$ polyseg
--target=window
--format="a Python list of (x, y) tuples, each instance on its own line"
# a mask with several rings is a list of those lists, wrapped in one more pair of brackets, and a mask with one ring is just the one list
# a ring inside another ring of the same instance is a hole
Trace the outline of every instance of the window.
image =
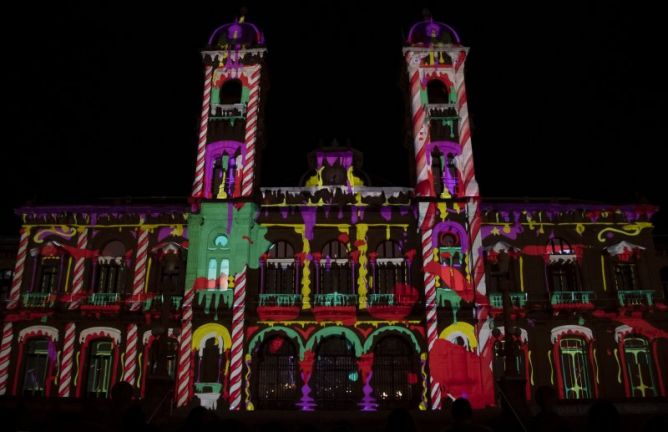
[(584, 339), (577, 337), (567, 337), (559, 340), (559, 359), (561, 378), (563, 382), (563, 393), (565, 399), (593, 399), (591, 376), (588, 353), (588, 346)]
[(294, 257), (294, 250), (291, 244), (285, 241), (277, 241), (269, 250), (266, 266), (266, 274), (264, 292), (268, 294), (294, 294), (297, 288), (296, 271)]
[(379, 245), (376, 251), (378, 257), (376, 261), (376, 273), (375, 277), (376, 283), (376, 294), (393, 294), (397, 283), (406, 283), (406, 265), (399, 246), (395, 241), (387, 240)]
[(434, 191), (436, 196), (440, 196), (444, 189), (443, 174), (444, 176), (444, 160), (443, 156), (437, 148), (434, 149), (431, 155), (431, 163), (432, 175), (434, 186)]
[(242, 94), (242, 85), (240, 81), (235, 79), (230, 80), (226, 80), (220, 89), (219, 95), (219, 103), (223, 105), (227, 105), (236, 104), (241, 102)]
[(321, 280), (320, 287), (321, 293), (325, 294), (334, 293), (340, 293), (345, 294), (352, 293), (353, 288), (352, 281), (352, 275), (347, 251), (344, 244), (336, 240), (326, 243), (322, 251), (320, 276)]
[(222, 259), (210, 258), (209, 260), (207, 277), (210, 284), (209, 288), (218, 288), (224, 290), (228, 289), (229, 271), (229, 259)]
[(223, 375), (223, 369), (225, 362), (222, 349), (218, 346), (215, 338), (210, 338), (205, 343), (203, 350), (201, 350), (197, 360), (197, 372), (195, 380), (196, 383), (205, 383), (209, 384), (220, 383), (222, 382), (221, 376)]
[(39, 293), (56, 293), (58, 288), (59, 267), (61, 262), (60, 257), (54, 256), (46, 256), (41, 258), (40, 263), (40, 282), (38, 287)]
[(406, 407), (413, 406), (417, 393), (414, 388), (417, 383), (417, 368), (418, 362), (414, 350), (403, 338), (396, 336), (388, 336), (381, 339), (376, 345), (374, 349), (373, 375), (371, 381), (375, 398), (383, 408)]
[(323, 340), (317, 350), (313, 376), (311, 380), (317, 407), (342, 409), (347, 408), (355, 408), (360, 399), (360, 381), (354, 350), (352, 343), (343, 337), (332, 336)]
[(614, 280), (617, 291), (623, 291), (638, 290), (639, 288), (637, 273), (637, 266), (635, 262), (618, 262), (614, 264)]
[(230, 156), (229, 154), (225, 153), (215, 159), (213, 166), (212, 181), (212, 196), (221, 199), (226, 199), (235, 195), (235, 183), (237, 175), (236, 169), (238, 164), (237, 158), (239, 157), (240, 153), (238, 150), (235, 156)]
[(86, 397), (91, 398), (107, 398), (109, 395), (114, 356), (114, 346), (112, 341), (104, 340), (96, 340), (90, 343), (87, 376)]
[(98, 293), (123, 293), (125, 286), (126, 278), (124, 261), (125, 247), (121, 241), (111, 241), (103, 248), (102, 253), (98, 260), (99, 264), (97, 282), (97, 286), (95, 290)]
[(46, 396), (46, 387), (49, 370), (49, 345), (50, 341), (47, 339), (30, 339), (26, 345), (26, 354), (24, 366), (22, 393), (25, 396)]
[(439, 234), (439, 257), (441, 265), (448, 265), (452, 267), (456, 267), (462, 270), (462, 253), (459, 238), (454, 233), (448, 232), (443, 232)]
[(448, 90), (446, 86), (442, 81), (437, 79), (433, 79), (428, 82), (427, 86), (428, 104), (445, 104), (449, 103), (449, 94)]
[(214, 246), (220, 249), (226, 249), (228, 248), (229, 240), (227, 236), (225, 235), (219, 235), (215, 237), (214, 242)]
[[(498, 379), (506, 375), (506, 343), (505, 336), (501, 336), (494, 344), (494, 360), (493, 367), (495, 378)], [(519, 345), (519, 342), (514, 341), (515, 344), (513, 348), (514, 352), (514, 361), (512, 374), (516, 376), (525, 377), (525, 354)]]
[(178, 346), (177, 341), (173, 338), (164, 338), (164, 336), (160, 336), (152, 342), (150, 352), (150, 361), (149, 374), (152, 376), (167, 376), (172, 379), (174, 379), (176, 370)]
[(294, 408), (300, 396), (299, 373), (298, 357), (293, 342), (281, 336), (276, 336), (267, 339), (259, 348), (258, 353), (255, 357), (256, 365), (254, 369), (255, 393), (258, 408), (271, 408), (275, 409), (282, 408), (287, 409)]
[(548, 262), (546, 271), (549, 287), (551, 292), (564, 291), (581, 291), (579, 268), (575, 251), (568, 242), (560, 238), (552, 238), (547, 246), (547, 256)]
[(639, 337), (626, 337), (624, 341), (623, 347), (627, 378), (629, 385), (631, 397), (655, 397), (659, 395), (657, 389), (654, 366), (649, 344), (646, 338)]
[(175, 294), (181, 292), (181, 288), (183, 285), (183, 271), (184, 264), (180, 255), (172, 253), (163, 256), (160, 266), (160, 292), (167, 294)]

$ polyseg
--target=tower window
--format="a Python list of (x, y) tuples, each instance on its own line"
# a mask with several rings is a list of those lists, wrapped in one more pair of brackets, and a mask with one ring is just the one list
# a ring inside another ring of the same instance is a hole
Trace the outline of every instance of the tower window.
[(229, 105), (236, 104), (241, 102), (242, 94), (242, 83), (238, 80), (234, 79), (225, 81), (220, 90), (219, 103), (222, 105)]
[(442, 81), (437, 79), (433, 79), (428, 82), (427, 86), (427, 90), (428, 100), (429, 104), (445, 104), (449, 103), (449, 94), (448, 90), (446, 86)]

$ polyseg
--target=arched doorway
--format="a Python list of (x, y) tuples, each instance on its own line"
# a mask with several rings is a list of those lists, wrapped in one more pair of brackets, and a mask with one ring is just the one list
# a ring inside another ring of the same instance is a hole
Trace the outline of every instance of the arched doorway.
[(395, 334), (383, 337), (375, 345), (374, 350), (373, 375), (371, 379), (371, 385), (374, 391), (373, 395), (381, 408), (386, 409), (391, 409), (399, 407), (412, 408), (417, 406), (419, 391), (416, 387), (418, 383), (419, 362), (416, 353), (410, 344), (401, 336)]
[(317, 348), (313, 375), (311, 380), (314, 398), (319, 409), (355, 409), (361, 398), (361, 381), (353, 344), (342, 336), (330, 336), (322, 341)]
[(258, 347), (254, 357), (254, 364), (252, 376), (254, 385), (253, 392), (256, 409), (291, 409), (295, 408), (300, 396), (299, 361), (298, 353), (292, 341), (281, 335), (276, 335), (268, 338)]

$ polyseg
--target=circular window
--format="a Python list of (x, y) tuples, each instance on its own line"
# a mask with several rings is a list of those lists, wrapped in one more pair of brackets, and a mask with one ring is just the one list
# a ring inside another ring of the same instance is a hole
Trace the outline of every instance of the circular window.
[(227, 236), (225, 235), (219, 235), (215, 237), (214, 241), (214, 245), (218, 247), (225, 248), (228, 246), (229, 240)]

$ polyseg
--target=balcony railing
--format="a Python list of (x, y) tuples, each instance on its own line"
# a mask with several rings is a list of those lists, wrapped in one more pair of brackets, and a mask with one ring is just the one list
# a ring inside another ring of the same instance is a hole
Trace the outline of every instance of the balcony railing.
[(182, 302), (183, 296), (167, 296), (162, 294), (158, 294), (151, 298), (146, 299), (144, 305), (144, 310), (146, 311), (150, 310), (153, 305), (157, 306), (159, 308), (160, 304), (161, 306), (165, 300), (171, 302), (171, 308), (177, 310), (180, 308)]
[(108, 306), (116, 304), (120, 301), (120, 293), (91, 293), (86, 300), (86, 304), (92, 306)]
[(456, 107), (456, 103), (431, 103), (427, 105), (429, 113), (432, 118), (442, 116), (448, 114), (452, 116), (457, 116)]
[(227, 120), (232, 121), (245, 119), (246, 115), (246, 105), (243, 103), (237, 103), (233, 104), (211, 104), (211, 119), (216, 120)]
[(49, 307), (53, 306), (55, 296), (53, 296), (49, 293), (31, 292), (33, 293), (24, 293), (22, 296), (22, 303), (23, 307)]
[[(509, 294), (510, 296), (511, 306), (515, 307), (524, 308), (527, 302), (527, 293), (518, 293), (514, 292)], [(490, 303), (493, 308), (503, 308), (503, 293), (489, 293), (489, 299)]]
[(395, 294), (368, 294), (368, 302), (369, 306), (393, 306), (395, 303)]
[(552, 293), (550, 299), (552, 305), (560, 308), (572, 306), (576, 308), (582, 305), (591, 305), (594, 297), (593, 291), (558, 291)]
[(291, 307), (298, 306), (302, 300), (302, 296), (299, 294), (279, 294), (265, 293), (263, 294), (259, 294), (259, 306), (270, 306), (287, 307)]
[(328, 294), (316, 294), (314, 297), (314, 302), (316, 306), (336, 307), (337, 306), (353, 306), (357, 305), (357, 294), (352, 294), (330, 293)]
[(654, 291), (650, 290), (624, 290), (617, 293), (620, 306), (653, 306), (654, 302)]

